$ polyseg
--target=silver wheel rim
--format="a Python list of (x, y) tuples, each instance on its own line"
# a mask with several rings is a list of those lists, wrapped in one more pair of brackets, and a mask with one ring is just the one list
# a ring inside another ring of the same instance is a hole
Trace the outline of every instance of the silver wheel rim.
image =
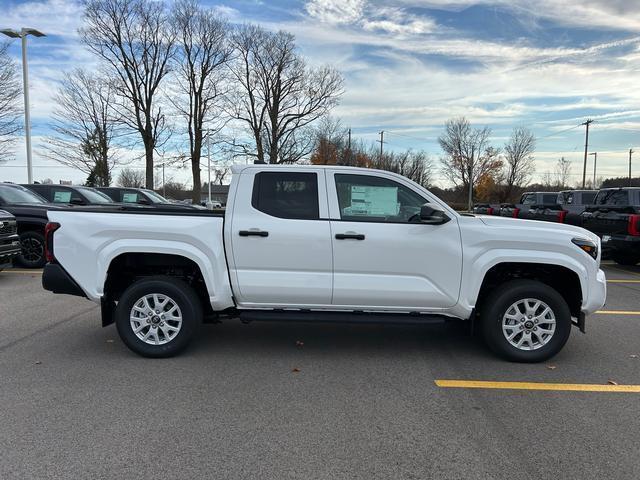
[(182, 325), (182, 313), (177, 303), (171, 298), (166, 295), (157, 293), (153, 293), (144, 296), (138, 299), (134, 304), (130, 312), (130, 325), (135, 335), (144, 342), (151, 345), (163, 345), (168, 343), (174, 339), (178, 334)]
[(546, 345), (552, 338), (555, 332), (556, 326), (556, 319), (553, 310), (544, 302), (538, 299), (532, 298), (526, 298), (514, 302), (507, 310), (502, 319), (502, 331), (509, 344), (518, 349), (527, 351), (536, 350)]

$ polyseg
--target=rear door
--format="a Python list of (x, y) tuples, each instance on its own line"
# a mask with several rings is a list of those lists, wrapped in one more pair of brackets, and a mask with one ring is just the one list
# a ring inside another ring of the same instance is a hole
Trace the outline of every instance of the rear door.
[(332, 260), (330, 230), (323, 169), (299, 169), (274, 168), (269, 171), (256, 168), (250, 168), (243, 171), (239, 176), (229, 228), (225, 228), (226, 245), (231, 247), (229, 258), (232, 283), (238, 304), (244, 306), (327, 306), (331, 304), (332, 282)]
[(460, 288), (462, 268), (462, 247), (457, 217), (442, 225), (430, 225), (419, 223), (420, 206), (433, 201), (426, 194), (414, 188), (411, 183), (390, 175), (380, 174), (371, 175), (334, 170), (327, 173), (327, 188), (329, 195), (334, 266), (333, 305), (366, 309), (403, 310), (426, 310), (450, 307), (456, 304)]

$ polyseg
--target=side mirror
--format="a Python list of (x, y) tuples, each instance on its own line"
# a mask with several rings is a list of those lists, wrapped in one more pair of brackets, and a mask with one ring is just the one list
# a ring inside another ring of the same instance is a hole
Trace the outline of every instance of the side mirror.
[(148, 199), (143, 197), (139, 197), (138, 204), (146, 205), (150, 205), (151, 203)]
[(436, 225), (440, 225), (450, 221), (450, 218), (446, 215), (444, 211), (435, 209), (430, 204), (426, 204), (421, 207), (420, 214), (420, 222), (424, 224)]
[(72, 198), (69, 203), (73, 205), (84, 205), (86, 204), (82, 199), (78, 198)]

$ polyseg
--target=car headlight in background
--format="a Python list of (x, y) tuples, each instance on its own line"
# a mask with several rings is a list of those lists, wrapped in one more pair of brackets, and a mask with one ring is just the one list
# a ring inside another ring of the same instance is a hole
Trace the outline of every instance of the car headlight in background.
[(573, 238), (571, 243), (573, 243), (592, 257), (592, 258), (597, 259), (598, 251), (597, 245), (593, 241), (581, 238)]

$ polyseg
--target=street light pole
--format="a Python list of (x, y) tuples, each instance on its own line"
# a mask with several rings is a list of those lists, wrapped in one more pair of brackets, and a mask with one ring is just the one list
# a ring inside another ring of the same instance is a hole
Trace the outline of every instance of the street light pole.
[(212, 200), (211, 197), (211, 167), (210, 146), (210, 141), (209, 132), (207, 132), (207, 146), (208, 168), (208, 205), (211, 205)]
[(26, 141), (27, 167), (28, 183), (32, 185), (33, 181), (32, 151), (31, 142), (31, 125), (30, 116), (29, 93), (28, 73), (27, 52), (27, 36), (31, 35), (38, 37), (46, 36), (41, 32), (32, 28), (22, 28), (19, 32), (12, 29), (5, 29), (0, 32), (12, 38), (21, 38), (22, 56), (23, 82), (24, 103), (25, 115), (25, 133)]
[(588, 154), (594, 156), (594, 164), (593, 183), (592, 188), (595, 189), (596, 187), (596, 176), (597, 158), (597, 152), (595, 152)]

